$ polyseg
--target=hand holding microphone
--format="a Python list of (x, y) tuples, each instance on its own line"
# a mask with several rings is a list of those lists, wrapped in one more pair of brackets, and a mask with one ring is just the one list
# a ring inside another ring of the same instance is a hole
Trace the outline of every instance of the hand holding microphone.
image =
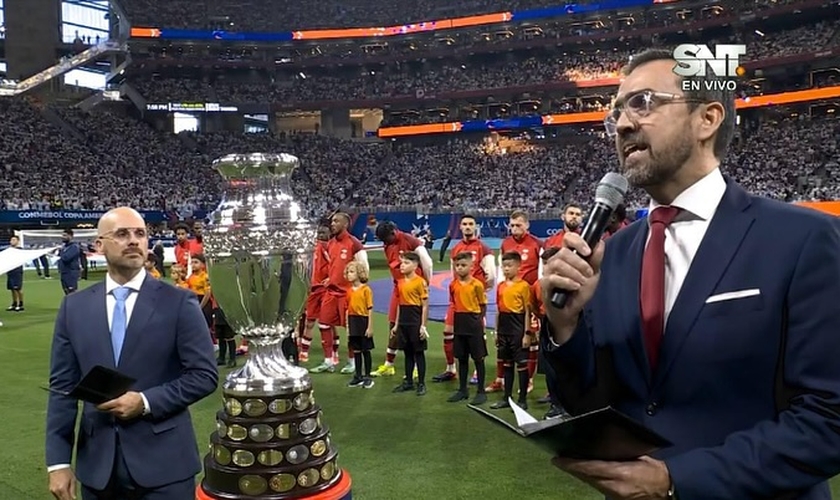
[(611, 215), (617, 206), (622, 203), (629, 186), (627, 180), (618, 173), (607, 173), (596, 188), (595, 204), (581, 234), (566, 233), (563, 240), (563, 248), (545, 264), (542, 286), (544, 303), (549, 304), (546, 310), (546, 317), (555, 329), (555, 341), (567, 341), (576, 326), (578, 316), (593, 295), (597, 286), (604, 247), (601, 239), (609, 223)]

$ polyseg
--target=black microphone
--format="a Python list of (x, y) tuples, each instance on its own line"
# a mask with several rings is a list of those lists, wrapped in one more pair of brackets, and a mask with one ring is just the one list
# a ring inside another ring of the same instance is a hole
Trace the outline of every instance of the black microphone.
[[(593, 251), (606, 230), (613, 212), (622, 203), (629, 186), (628, 182), (621, 174), (610, 172), (605, 175), (596, 187), (595, 196), (595, 204), (583, 229), (581, 236), (586, 243)], [(555, 308), (562, 309), (565, 305), (569, 295), (568, 291), (556, 288), (552, 292), (550, 302)]]

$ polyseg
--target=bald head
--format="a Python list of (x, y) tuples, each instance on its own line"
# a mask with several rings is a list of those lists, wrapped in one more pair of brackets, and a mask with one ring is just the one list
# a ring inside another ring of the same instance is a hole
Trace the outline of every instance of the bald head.
[(145, 221), (139, 212), (129, 207), (117, 207), (106, 212), (99, 220), (97, 228), (99, 237), (105, 235), (113, 231), (117, 228), (141, 228), (145, 227)]

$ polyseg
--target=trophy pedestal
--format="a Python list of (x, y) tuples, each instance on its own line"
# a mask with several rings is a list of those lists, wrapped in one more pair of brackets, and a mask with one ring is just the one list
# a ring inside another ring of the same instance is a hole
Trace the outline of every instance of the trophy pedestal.
[[(303, 497), (299, 497), (299, 500), (352, 500), (352, 480), (347, 470), (341, 469), (341, 479), (327, 490), (321, 491), (315, 494)], [(204, 490), (203, 485), (199, 484), (196, 489), (196, 500), (226, 500), (230, 497), (220, 497), (212, 495)]]

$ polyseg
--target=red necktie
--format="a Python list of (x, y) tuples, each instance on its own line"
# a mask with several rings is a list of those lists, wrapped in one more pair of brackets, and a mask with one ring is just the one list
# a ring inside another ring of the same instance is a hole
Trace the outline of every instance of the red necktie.
[(660, 346), (664, 331), (665, 315), (665, 254), (664, 250), (665, 230), (671, 223), (679, 212), (680, 208), (663, 206), (655, 208), (649, 215), (650, 237), (643, 258), (641, 275), (640, 298), (640, 306), (643, 334), (648, 358), (652, 371), (656, 370)]

